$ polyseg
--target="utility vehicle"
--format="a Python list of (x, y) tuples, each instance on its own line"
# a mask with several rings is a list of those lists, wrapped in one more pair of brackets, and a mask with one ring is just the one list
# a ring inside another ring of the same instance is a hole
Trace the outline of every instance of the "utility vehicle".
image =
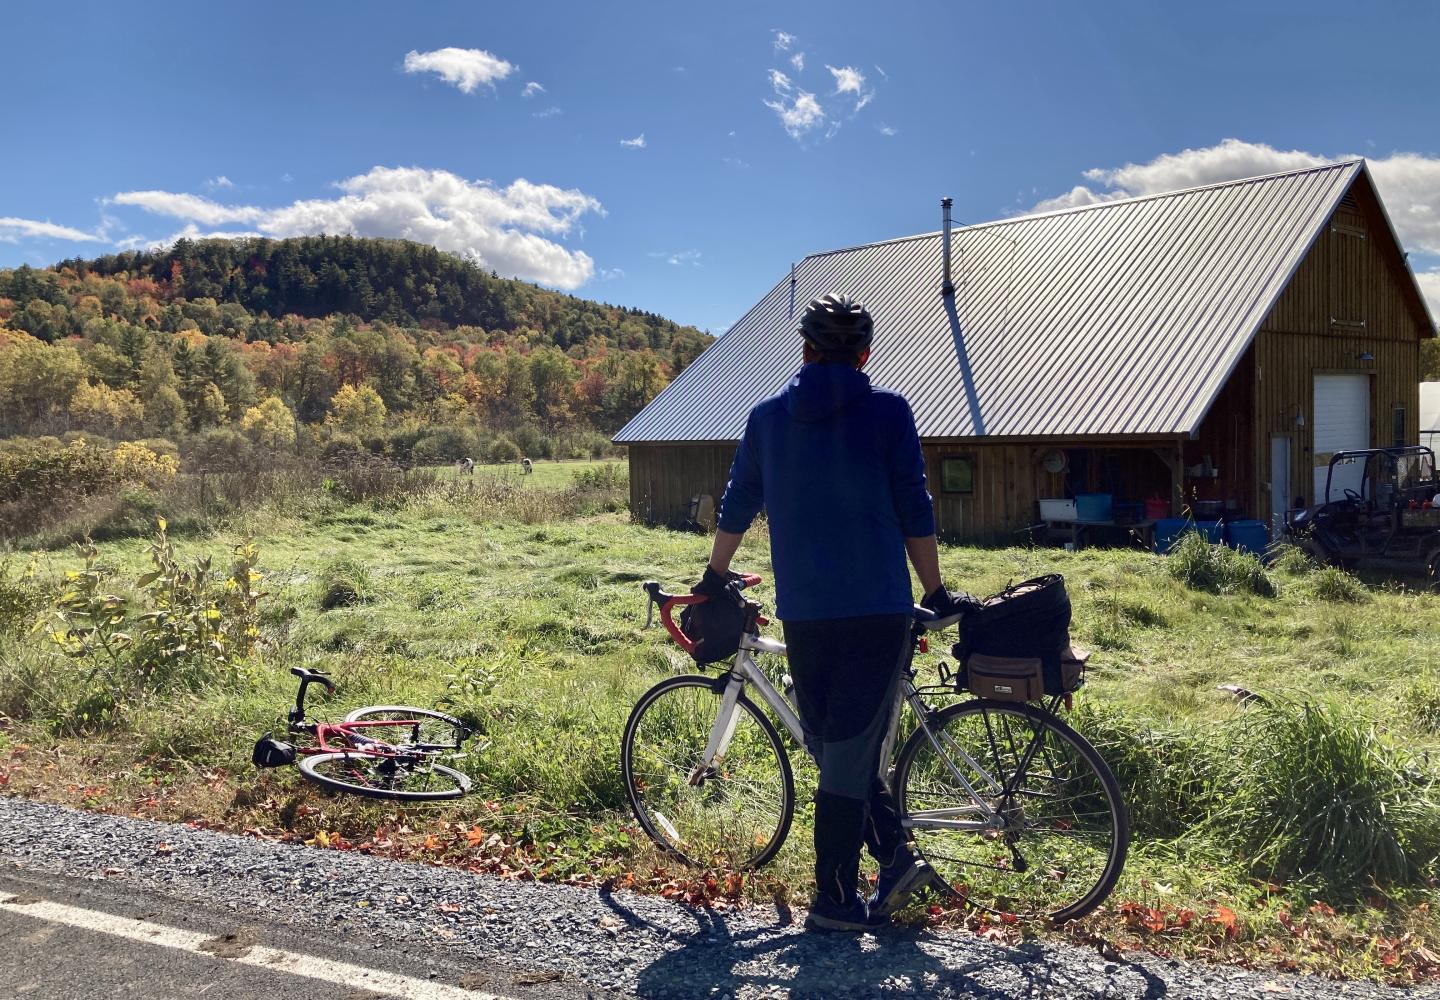
[(1427, 573), (1432, 581), (1440, 580), (1440, 504), (1433, 503), (1440, 492), (1433, 452), (1428, 447), (1413, 446), (1336, 452), (1328, 467), (1325, 494), (1316, 504), (1288, 515), (1283, 539), (1300, 547), (1319, 562), (1354, 568), (1370, 568), (1402, 573)]

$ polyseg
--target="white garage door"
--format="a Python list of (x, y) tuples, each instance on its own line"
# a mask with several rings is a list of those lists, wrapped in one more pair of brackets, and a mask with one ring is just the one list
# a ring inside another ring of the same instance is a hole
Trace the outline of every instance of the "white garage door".
[(1368, 448), (1370, 443), (1370, 375), (1316, 375), (1314, 381), (1314, 478), (1315, 502), (1325, 502), (1331, 498), (1339, 499), (1347, 488), (1359, 492), (1365, 466), (1360, 462), (1337, 466), (1326, 497), (1326, 484), (1330, 459), (1335, 452)]

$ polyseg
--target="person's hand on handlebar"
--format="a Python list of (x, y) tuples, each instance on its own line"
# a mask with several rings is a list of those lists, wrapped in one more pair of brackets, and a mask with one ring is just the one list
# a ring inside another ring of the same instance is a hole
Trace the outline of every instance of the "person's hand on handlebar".
[(707, 564), (703, 575), (699, 582), (692, 586), (690, 593), (713, 598), (718, 596), (725, 592), (732, 582), (732, 577), (728, 574), (722, 574)]
[(738, 604), (743, 604), (744, 598), (740, 594), (747, 582), (740, 573), (733, 572), (727, 573), (716, 572), (715, 566), (706, 565), (706, 571), (698, 583), (690, 588), (691, 593), (712, 599), (722, 597), (726, 597)]
[(925, 596), (921, 602), (921, 606), (936, 614), (939, 619), (958, 618), (973, 607), (978, 606), (978, 601), (971, 595), (963, 591), (949, 592), (942, 585)]

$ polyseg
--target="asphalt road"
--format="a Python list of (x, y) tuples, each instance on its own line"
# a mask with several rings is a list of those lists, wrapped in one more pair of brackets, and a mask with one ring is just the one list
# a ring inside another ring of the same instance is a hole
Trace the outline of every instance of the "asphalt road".
[(917, 998), (1207, 1000), (1413, 1000), (1438, 994), (1192, 964), (1133, 954), (1117, 961), (1057, 940), (998, 946), (966, 933), (897, 929), (861, 936), (807, 934), (794, 913), (763, 906), (723, 912), (694, 910), (656, 897), (505, 880), (448, 869), (291, 845), (0, 798), (0, 996), (54, 1000), (284, 997), (335, 1000), (377, 996), (421, 1000), (569, 1000), (618, 996), (663, 1000)]

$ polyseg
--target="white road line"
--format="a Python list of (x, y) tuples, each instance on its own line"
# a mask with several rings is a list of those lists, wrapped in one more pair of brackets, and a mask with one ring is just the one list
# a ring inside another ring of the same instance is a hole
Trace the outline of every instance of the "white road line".
[[(511, 1000), (505, 997), (381, 971), (293, 952), (255, 945), (242, 957), (226, 960), (348, 987), (411, 1000)], [(46, 901), (19, 903), (0, 900), (1, 911), (158, 946), (186, 951), (208, 958), (217, 957), (201, 949), (201, 945), (215, 939), (211, 935)]]

